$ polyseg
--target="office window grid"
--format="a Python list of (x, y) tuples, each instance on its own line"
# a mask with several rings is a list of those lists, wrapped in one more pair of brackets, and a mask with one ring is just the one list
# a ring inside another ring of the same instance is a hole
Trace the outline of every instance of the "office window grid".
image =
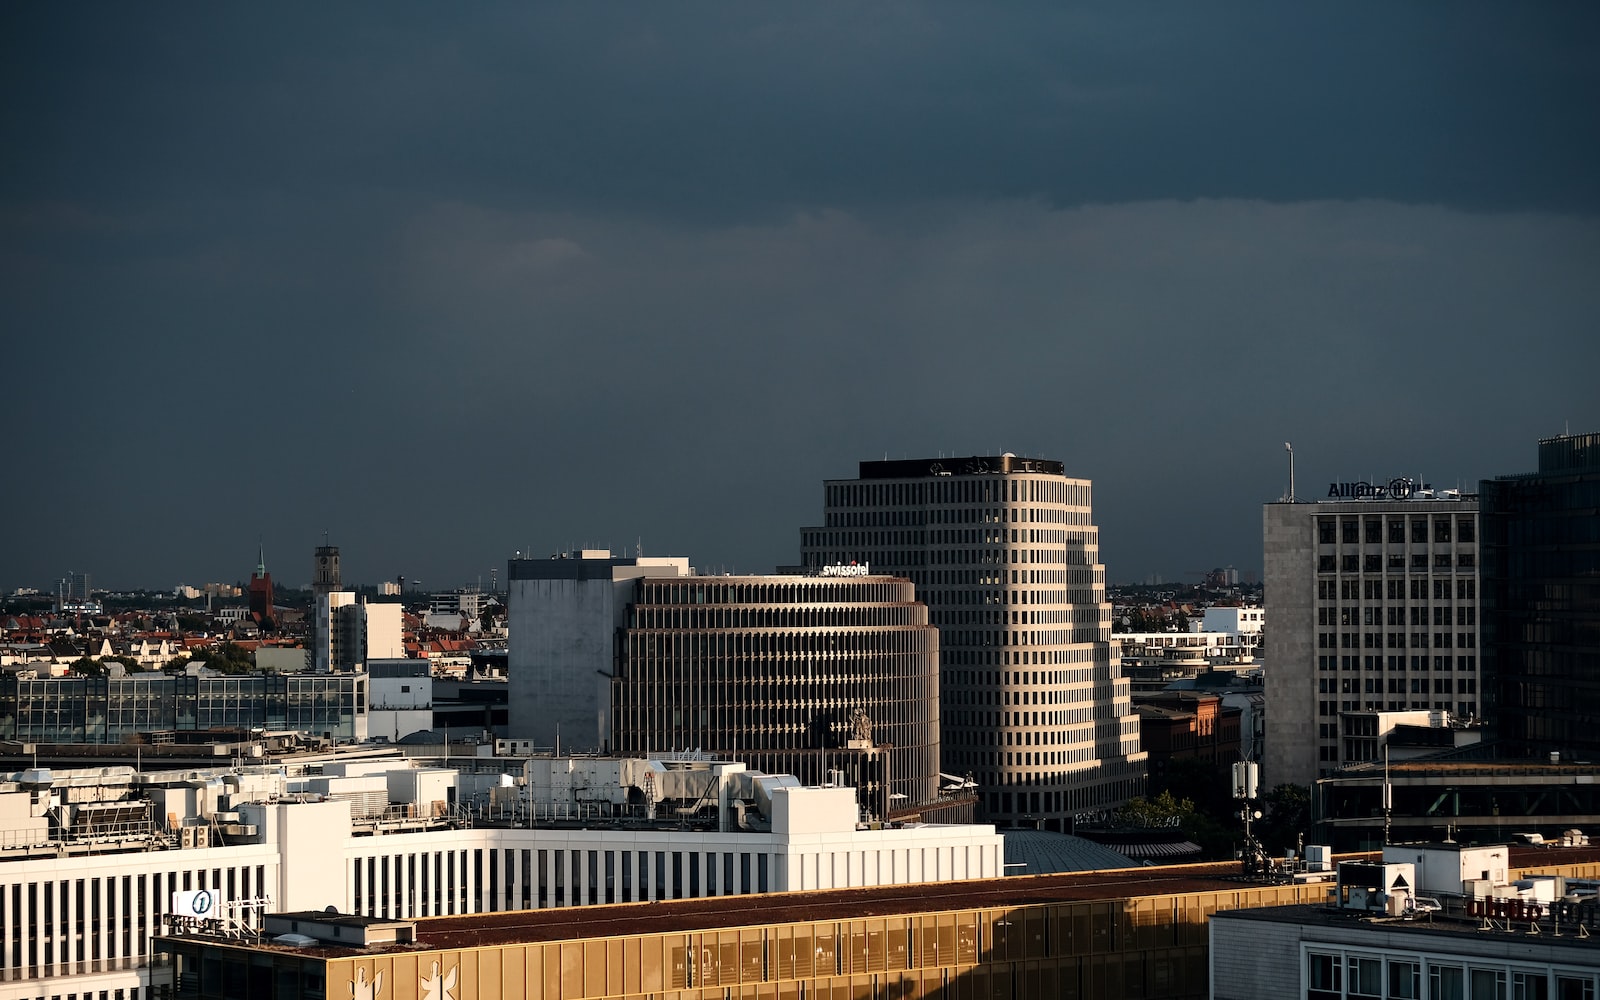
[[(845, 747), (852, 738), (857, 711), (866, 713), (872, 742), (887, 747), (891, 792), (898, 804), (913, 805), (935, 801), (939, 790), (939, 634), (909, 581), (885, 578), (791, 578), (646, 579), (638, 582), (628, 613), (623, 657), (612, 683), (613, 736), (618, 753), (637, 753), (682, 748), (761, 754), (791, 773), (804, 774), (816, 750)], [(793, 750), (793, 760), (771, 755)]]
[[(205, 889), (214, 890), (230, 900), (260, 895), (269, 877), (276, 879), (276, 866), (246, 863), (197, 869), (177, 868), (122, 874), (104, 868), (69, 877), (54, 876), (47, 862), (12, 861), (11, 882), (0, 887), (0, 978), (10, 981), (84, 975), (125, 969), (149, 959), (151, 937), (163, 933), (163, 917), (169, 913), (172, 892)], [(173, 851), (172, 860), (181, 860), (184, 854)]]
[(1098, 531), (1091, 520), (1091, 484), (1048, 472), (1017, 472), (1017, 460), (977, 459), (922, 464), (905, 462), (863, 463), (863, 479), (826, 483), (824, 525), (802, 531), (802, 560), (811, 567), (856, 561), (912, 579), (940, 629), (942, 749), (946, 771), (971, 773), (979, 785), (987, 815), (999, 821), (1039, 817), (1054, 825), (1066, 814), (1106, 808), (1142, 791), (1143, 761), (1129, 690), (1111, 641), (1111, 608), (1104, 598), (1104, 568), (1098, 560)]
[(61, 743), (121, 743), (138, 734), (163, 729), (194, 731), (216, 727), (291, 730), (353, 739), (363, 728), (357, 720), (367, 712), (366, 677), (351, 675), (253, 675), (234, 677), (155, 676), (134, 678), (76, 677), (20, 679), (9, 674), (0, 677), (0, 739)]
[[(1395, 650), (1384, 655), (1318, 655), (1317, 672), (1373, 672), (1373, 677), (1321, 678), (1315, 682), (1318, 695), (1340, 695), (1317, 699), (1319, 758), (1325, 772), (1344, 762), (1371, 759), (1377, 740), (1342, 736), (1336, 719), (1346, 713), (1440, 709), (1462, 718), (1476, 717), (1480, 712), (1476, 653), (1477, 641), (1476, 513), (1444, 512), (1389, 512), (1358, 515), (1317, 512), (1313, 514), (1317, 579), (1315, 616), (1318, 650)], [(1428, 656), (1404, 651), (1427, 650)]]

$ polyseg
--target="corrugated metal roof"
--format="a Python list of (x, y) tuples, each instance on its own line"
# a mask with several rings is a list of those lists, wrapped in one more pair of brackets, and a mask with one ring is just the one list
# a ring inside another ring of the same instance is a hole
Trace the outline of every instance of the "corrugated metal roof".
[(1048, 874), (1116, 869), (1138, 867), (1137, 862), (1105, 846), (1083, 838), (1050, 831), (1019, 829), (998, 830), (1004, 837), (1004, 848), (1009, 874)]

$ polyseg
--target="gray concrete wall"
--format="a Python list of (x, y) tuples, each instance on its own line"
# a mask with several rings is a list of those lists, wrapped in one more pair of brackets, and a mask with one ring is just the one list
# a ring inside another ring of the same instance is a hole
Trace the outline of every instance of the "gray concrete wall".
[(1214, 919), (1210, 920), (1211, 984), (1213, 1000), (1281, 1000), (1286, 997), (1302, 996), (1299, 985), (1301, 971), (1299, 946), (1303, 928), (1294, 925), (1252, 920)]
[(1316, 558), (1314, 523), (1315, 504), (1272, 503), (1264, 506), (1264, 651), (1265, 745), (1262, 763), (1263, 790), (1285, 782), (1311, 786), (1318, 774), (1316, 629), (1314, 625)]
[(513, 580), (508, 587), (508, 614), (512, 629), (508, 653), (510, 738), (531, 740), (541, 746), (554, 746), (559, 735), (562, 750), (583, 751), (598, 748), (608, 737), (609, 698), (606, 677), (612, 673), (614, 632), (627, 598), (618, 599), (619, 585), (608, 578), (580, 580), (574, 579)]
[(508, 736), (532, 741), (539, 747), (555, 747), (558, 737), (562, 751), (582, 752), (610, 746), (611, 691), (617, 630), (623, 627), (636, 580), (645, 577), (678, 577), (694, 575), (686, 557), (612, 558), (604, 551), (546, 560), (512, 560), (508, 565)]

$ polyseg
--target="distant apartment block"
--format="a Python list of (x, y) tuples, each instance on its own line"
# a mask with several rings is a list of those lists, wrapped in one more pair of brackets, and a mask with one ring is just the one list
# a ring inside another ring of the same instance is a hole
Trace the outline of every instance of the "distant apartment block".
[(1202, 617), (1191, 620), (1189, 631), (1125, 632), (1117, 634), (1123, 673), (1129, 678), (1134, 696), (1161, 691), (1174, 682), (1192, 680), (1209, 671), (1228, 669), (1244, 675), (1259, 670), (1264, 612), (1258, 607), (1205, 608)]
[(371, 604), (353, 592), (341, 589), (341, 569), (338, 547), (324, 545), (317, 548), (314, 555), (313, 599), (307, 636), (307, 663), (310, 670), (319, 673), (358, 670), (370, 659), (404, 658), (403, 621), (401, 604)]
[(86, 572), (69, 571), (63, 582), (63, 590), (62, 597), (66, 603), (80, 604), (91, 600), (92, 580), (91, 575)]
[(474, 591), (457, 591), (432, 595), (424, 624), (429, 627), (447, 630), (476, 632), (480, 630), (481, 616), (490, 604), (487, 595)]

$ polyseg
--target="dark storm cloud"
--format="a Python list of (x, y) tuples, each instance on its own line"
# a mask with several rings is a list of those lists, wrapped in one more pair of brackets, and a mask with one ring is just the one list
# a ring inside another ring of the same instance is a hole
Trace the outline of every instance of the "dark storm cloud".
[(40, 196), (225, 197), (286, 191), (350, 197), (350, 188), (458, 197), (694, 213), (963, 197), (1037, 197), (1063, 204), (1162, 197), (1385, 198), (1508, 207), (1593, 206), (1595, 12), (1589, 5), (1370, 5), (1197, 7), (747, 4), (440, 8), (343, 5), (298, 11), (167, 6), (12, 9), (7, 49), (8, 116), (32, 152), (7, 164), (8, 177)]
[[(1095, 477), (1112, 569), (1143, 576), (1181, 553), (1196, 564), (1246, 560), (1259, 542), (1259, 501), (1282, 493), (1281, 440), (1297, 440), (1303, 482), (1414, 471), (1450, 485), (1525, 467), (1536, 435), (1559, 431), (1563, 418), (1597, 419), (1586, 372), (1600, 355), (1586, 331), (1600, 305), (1591, 277), (1600, 237), (1592, 223), (1539, 215), (1486, 215), (1381, 202), (1296, 204), (1155, 202), (1058, 210), (1032, 203), (943, 204), (902, 219), (808, 214), (781, 224), (709, 232), (443, 206), (416, 221), (408, 309), (425, 329), (454, 320), (462, 370), (505, 403), (509, 466), (546, 463), (553, 481), (581, 471), (588, 491), (578, 525), (645, 524), (677, 552), (762, 556), (757, 568), (792, 558), (794, 536), (772, 528), (815, 521), (822, 477), (849, 477), (860, 458), (1008, 450), (1063, 458), (1076, 474)], [(491, 373), (464, 359), (489, 355), (500, 363)], [(520, 497), (511, 496), (502, 516), (514, 522)]]
[(513, 549), (626, 544), (752, 571), (794, 559), (798, 526), (816, 522), (822, 478), (850, 476), (861, 458), (1002, 450), (1058, 457), (1095, 482), (1111, 577), (1259, 562), (1259, 502), (1283, 492), (1282, 440), (1295, 440), (1302, 483), (1408, 471), (1445, 483), (1529, 468), (1537, 435), (1600, 427), (1592, 385), (1597, 349), (1594, 17), (1586, 6), (1177, 10), (933, 5), (514, 7), (340, 7), (294, 11), (180, 7), (6, 8), (1, 28), (0, 187), (0, 320), (8, 332), (9, 402), (33, 451), (0, 586), (32, 585), (84, 565), (110, 586), (238, 578), (251, 566), (258, 532), (292, 584), (326, 527), (358, 580), (405, 574), (445, 586), (483, 575)]

